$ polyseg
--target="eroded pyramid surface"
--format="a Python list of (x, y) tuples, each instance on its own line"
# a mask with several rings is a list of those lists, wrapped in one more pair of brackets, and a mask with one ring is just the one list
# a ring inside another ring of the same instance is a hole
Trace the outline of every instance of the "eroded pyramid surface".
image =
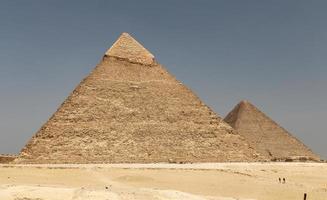
[(292, 135), (286, 130), (280, 126), (248, 101), (242, 101), (223, 119), (245, 138), (248, 143), (252, 146), (262, 155), (267, 159), (279, 159), (283, 160), (288, 158), (305, 157), (314, 160), (319, 160), (319, 157), (316, 155), (306, 146), (299, 140)]
[(154, 61), (153, 55), (128, 35), (123, 34), (106, 54), (103, 59), (90, 74), (84, 79), (55, 113), (32, 138), (21, 152), (16, 162), (21, 163), (144, 163), (167, 162), (211, 162), (234, 161), (255, 161), (259, 155), (235, 131), (200, 100), (196, 95), (173, 77), (159, 64)]

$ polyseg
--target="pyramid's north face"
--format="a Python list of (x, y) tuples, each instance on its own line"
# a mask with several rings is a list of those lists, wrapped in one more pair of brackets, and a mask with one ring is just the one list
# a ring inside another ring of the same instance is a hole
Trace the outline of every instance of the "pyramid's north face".
[(41, 128), (21, 151), (16, 163), (142, 163), (165, 162), (210, 162), (233, 161), (252, 161), (257, 159), (258, 155), (244, 140), (241, 136), (235, 133), (231, 127), (200, 101), (200, 99), (179, 82), (154, 60), (154, 56), (128, 34), (124, 33), (106, 53), (103, 59), (90, 74), (77, 87), (54, 114)]

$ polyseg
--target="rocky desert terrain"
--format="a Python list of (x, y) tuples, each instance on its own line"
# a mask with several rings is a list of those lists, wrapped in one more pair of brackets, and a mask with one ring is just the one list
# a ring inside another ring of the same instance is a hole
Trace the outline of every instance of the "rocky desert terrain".
[[(308, 196), (307, 200), (327, 200), (327, 163), (204, 163), (202, 164), (115, 164), (53, 165), (21, 165), (1, 164), (0, 169), (0, 200), (82, 200), (86, 199), (121, 200), (135, 199), (144, 200), (151, 199), (164, 200), (168, 199), (189, 200), (247, 200), (251, 199), (260, 200), (294, 200), (302, 200), (305, 192)], [(282, 182), (285, 177), (285, 183)]]

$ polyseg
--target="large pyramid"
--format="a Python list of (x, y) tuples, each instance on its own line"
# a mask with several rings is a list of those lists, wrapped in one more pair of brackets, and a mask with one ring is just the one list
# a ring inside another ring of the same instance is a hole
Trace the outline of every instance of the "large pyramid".
[(248, 101), (241, 101), (226, 117), (224, 120), (242, 135), (247, 141), (251, 146), (255, 147), (256, 150), (267, 159), (273, 159), (282, 160), (294, 158), (306, 158), (312, 160), (319, 160), (319, 157), (316, 155), (307, 147), (300, 141), (279, 125), (267, 116)]
[(235, 161), (255, 161), (259, 155), (233, 129), (205, 105), (201, 102), (199, 98), (167, 72), (161, 65), (156, 62), (153, 55), (127, 33), (123, 33), (110, 49), (106, 53), (102, 60), (90, 74), (77, 87), (54, 114), (32, 138), (22, 150), (15, 163), (142, 163), (165, 162), (212, 162)]

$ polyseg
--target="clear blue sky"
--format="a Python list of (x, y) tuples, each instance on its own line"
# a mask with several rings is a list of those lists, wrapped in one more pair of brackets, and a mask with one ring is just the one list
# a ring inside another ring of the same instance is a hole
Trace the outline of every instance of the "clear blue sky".
[(327, 133), (326, 129), (327, 101), (327, 0), (219, 0), (182, 0), (148, 1), (68, 0), (2, 0), (0, 6), (0, 153), (17, 153), (27, 141), (56, 110), (61, 103), (80, 81), (85, 76), (92, 70), (121, 32), (129, 32), (154, 54), (159, 62), (164, 65), (168, 70), (200, 96), (202, 100), (214, 109), (221, 116), (225, 116), (240, 99), (248, 99), (289, 131), (302, 140), (317, 153), (327, 158)]

